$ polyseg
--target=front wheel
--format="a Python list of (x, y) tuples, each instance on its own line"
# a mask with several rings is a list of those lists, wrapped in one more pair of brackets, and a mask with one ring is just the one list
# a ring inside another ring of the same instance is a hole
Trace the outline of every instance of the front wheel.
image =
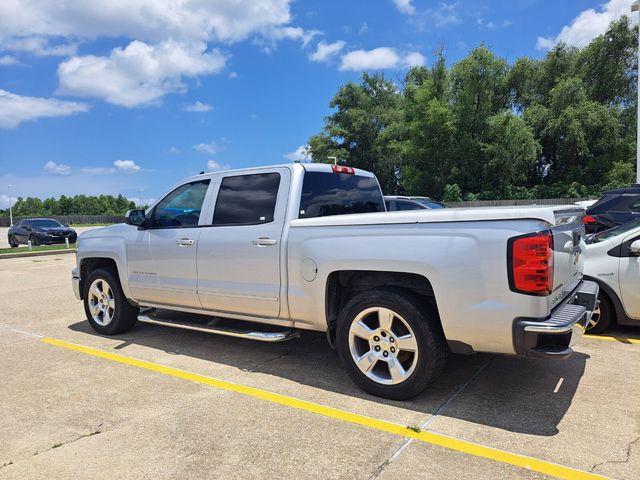
[(353, 381), (362, 389), (376, 396), (398, 400), (404, 400), (415, 396), (423, 391), (441, 372), (445, 366), (448, 349), (434, 312), (427, 304), (411, 294), (400, 290), (381, 288), (359, 293), (350, 299), (340, 313), (337, 328), (337, 348), (342, 363)]
[(92, 328), (97, 332), (104, 335), (113, 335), (126, 332), (132, 328), (136, 322), (139, 309), (129, 304), (123, 292), (118, 278), (111, 270), (103, 269), (97, 269), (90, 274), (84, 283), (84, 307), (87, 318)]
[(30, 243), (31, 241), (31, 246), (38, 246), (38, 242), (37, 238), (34, 235), (30, 235), (29, 238)]

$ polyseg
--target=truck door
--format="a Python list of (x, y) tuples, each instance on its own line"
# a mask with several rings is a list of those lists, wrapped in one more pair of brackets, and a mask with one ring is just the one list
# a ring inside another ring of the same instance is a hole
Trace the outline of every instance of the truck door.
[(209, 185), (209, 179), (184, 184), (172, 191), (159, 202), (151, 213), (149, 229), (136, 231), (128, 243), (129, 284), (133, 297), (140, 302), (196, 308), (200, 307), (197, 291), (196, 253), (198, 246), (200, 214)]
[(622, 257), (619, 258), (619, 273), (618, 277), (621, 300), (624, 306), (625, 311), (628, 316), (635, 319), (640, 319), (640, 257), (631, 255), (630, 256), (629, 247), (634, 241), (640, 240), (640, 236), (636, 232), (624, 239), (622, 246)]
[(244, 174), (229, 174), (221, 177), (218, 192), (214, 192), (215, 204), (212, 225), (201, 229), (197, 258), (198, 284), (198, 293), (202, 306), (209, 310), (273, 318), (278, 317), (280, 310), (280, 275), (281, 239), (286, 211), (290, 173), (285, 167), (263, 172)]

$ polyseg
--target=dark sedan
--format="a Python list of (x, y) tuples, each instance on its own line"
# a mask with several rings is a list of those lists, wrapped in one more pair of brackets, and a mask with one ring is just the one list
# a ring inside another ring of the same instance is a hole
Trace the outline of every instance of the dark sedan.
[(587, 233), (595, 233), (624, 224), (635, 219), (640, 218), (640, 184), (635, 185), (627, 188), (613, 190), (605, 192), (602, 197), (594, 204), (587, 209), (584, 218), (585, 227)]
[(415, 196), (384, 196), (384, 199), (387, 211), (404, 211), (409, 210), (432, 209), (448, 208), (446, 204), (430, 199), (429, 197)]
[(65, 239), (68, 239), (70, 243), (75, 243), (77, 239), (77, 233), (73, 229), (61, 224), (57, 221), (53, 219), (43, 218), (36, 218), (32, 219), (22, 219), (12, 226), (8, 231), (8, 241), (11, 247), (17, 247), (21, 244), (27, 244), (31, 241), (32, 246), (60, 243), (65, 243)]

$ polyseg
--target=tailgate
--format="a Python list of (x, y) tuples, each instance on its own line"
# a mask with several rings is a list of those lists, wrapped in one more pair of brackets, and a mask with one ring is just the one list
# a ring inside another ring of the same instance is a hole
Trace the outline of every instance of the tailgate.
[(549, 307), (553, 308), (575, 289), (582, 277), (584, 262), (583, 254), (585, 247), (585, 233), (583, 221), (584, 211), (581, 207), (566, 207), (554, 211), (556, 225), (550, 228), (553, 236), (554, 256), (553, 292), (549, 297)]

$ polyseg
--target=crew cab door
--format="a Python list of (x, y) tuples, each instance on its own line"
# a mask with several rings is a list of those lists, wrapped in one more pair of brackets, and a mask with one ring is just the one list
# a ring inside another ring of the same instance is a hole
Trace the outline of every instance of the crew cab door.
[(165, 196), (154, 208), (150, 214), (149, 225), (146, 230), (139, 230), (129, 239), (127, 247), (128, 251), (129, 285), (134, 299), (142, 303), (199, 308), (200, 304), (197, 293), (196, 256), (200, 231), (200, 215), (208, 189), (210, 180), (206, 179), (192, 182), (182, 185)]
[(640, 257), (632, 255), (629, 250), (629, 246), (634, 242), (640, 240), (640, 236), (635, 232), (624, 239), (622, 245), (621, 256), (619, 259), (619, 273), (618, 277), (621, 300), (624, 306), (625, 311), (629, 317), (636, 319), (640, 319)]
[(278, 317), (280, 310), (280, 270), (281, 238), (285, 219), (290, 173), (285, 167), (247, 174), (230, 174), (221, 176), (218, 188), (214, 191), (215, 205), (211, 226), (202, 228), (197, 255), (198, 293), (202, 307), (210, 310), (272, 318)]

